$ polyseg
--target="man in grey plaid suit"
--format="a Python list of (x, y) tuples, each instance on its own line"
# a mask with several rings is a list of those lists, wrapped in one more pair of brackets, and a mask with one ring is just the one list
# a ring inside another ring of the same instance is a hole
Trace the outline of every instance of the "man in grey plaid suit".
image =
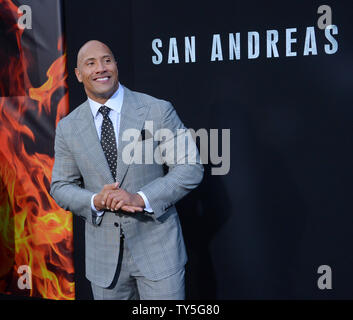
[[(53, 168), (50, 193), (60, 206), (85, 219), (85, 246), (86, 276), (91, 282), (94, 299), (185, 299), (184, 280), (185, 266), (187, 258), (181, 227), (175, 204), (181, 198), (198, 186), (203, 176), (203, 170), (198, 151), (193, 139), (188, 139), (187, 131), (170, 103), (144, 94), (131, 91), (119, 83), (117, 65), (111, 50), (103, 43), (94, 40), (86, 43), (78, 52), (76, 74), (79, 81), (83, 83), (88, 99), (57, 124), (55, 142), (55, 163)], [(173, 152), (180, 139), (187, 139), (187, 150)], [(164, 130), (170, 134), (156, 139), (157, 131), (161, 134)], [(136, 161), (139, 155), (142, 161)]]

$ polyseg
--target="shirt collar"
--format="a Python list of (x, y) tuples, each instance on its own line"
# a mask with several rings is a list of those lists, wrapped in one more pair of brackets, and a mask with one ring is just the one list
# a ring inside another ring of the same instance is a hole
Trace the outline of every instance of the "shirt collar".
[[(118, 88), (114, 94), (106, 101), (104, 105), (115, 111), (120, 114), (122, 106), (124, 94), (124, 88), (119, 81), (119, 85)], [(99, 110), (99, 108), (103, 105), (93, 100), (88, 97), (88, 100), (93, 117), (97, 117)]]

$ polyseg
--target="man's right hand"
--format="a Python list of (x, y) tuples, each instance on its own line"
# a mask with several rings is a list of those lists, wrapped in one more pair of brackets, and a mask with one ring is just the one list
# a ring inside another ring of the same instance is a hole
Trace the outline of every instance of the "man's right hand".
[[(117, 190), (119, 186), (119, 185), (118, 181), (116, 183), (104, 185), (103, 189), (97, 194), (96, 195), (93, 200), (96, 210), (99, 211), (106, 210), (107, 208), (105, 204), (105, 200), (109, 194), (110, 193)], [(143, 211), (143, 208), (125, 205), (121, 207), (122, 210), (128, 212), (139, 212)]]

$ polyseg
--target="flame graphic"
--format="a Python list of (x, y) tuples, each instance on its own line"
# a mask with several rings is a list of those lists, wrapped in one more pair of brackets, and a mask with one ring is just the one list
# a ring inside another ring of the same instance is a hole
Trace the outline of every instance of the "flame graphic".
[[(0, 69), (0, 209), (0, 292), (52, 299), (74, 299), (74, 268), (73, 264), (72, 215), (58, 206), (48, 193), (54, 159), (48, 154), (38, 151), (43, 149), (36, 140), (36, 131), (46, 135), (48, 145), (44, 149), (53, 150), (54, 128), (59, 120), (68, 112), (68, 93), (66, 81), (66, 56), (63, 52), (64, 42), (62, 37), (58, 39), (58, 51), (60, 55), (51, 65), (47, 72), (47, 81), (38, 88), (33, 88), (28, 73), (31, 62), (21, 43), (23, 32), (16, 23), (19, 16), (17, 6), (9, 0), (0, 0), (0, 14), (1, 28), (5, 23), (8, 36), (14, 39), (16, 55), (6, 57), (7, 61)], [(29, 266), (31, 271), (32, 289), (20, 289), (17, 281), (21, 276), (18, 271), (21, 265)], [(0, 46), (0, 59), (5, 55)], [(8, 83), (2, 80), (7, 79)]]

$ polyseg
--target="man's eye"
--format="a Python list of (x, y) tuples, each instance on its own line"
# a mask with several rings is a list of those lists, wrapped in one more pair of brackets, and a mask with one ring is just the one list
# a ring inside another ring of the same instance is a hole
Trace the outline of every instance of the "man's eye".
[(91, 66), (95, 63), (91, 62), (88, 62), (87, 65), (89, 66)]
[(106, 63), (110, 63), (111, 61), (111, 59), (106, 59), (106, 61), (105, 59)]

